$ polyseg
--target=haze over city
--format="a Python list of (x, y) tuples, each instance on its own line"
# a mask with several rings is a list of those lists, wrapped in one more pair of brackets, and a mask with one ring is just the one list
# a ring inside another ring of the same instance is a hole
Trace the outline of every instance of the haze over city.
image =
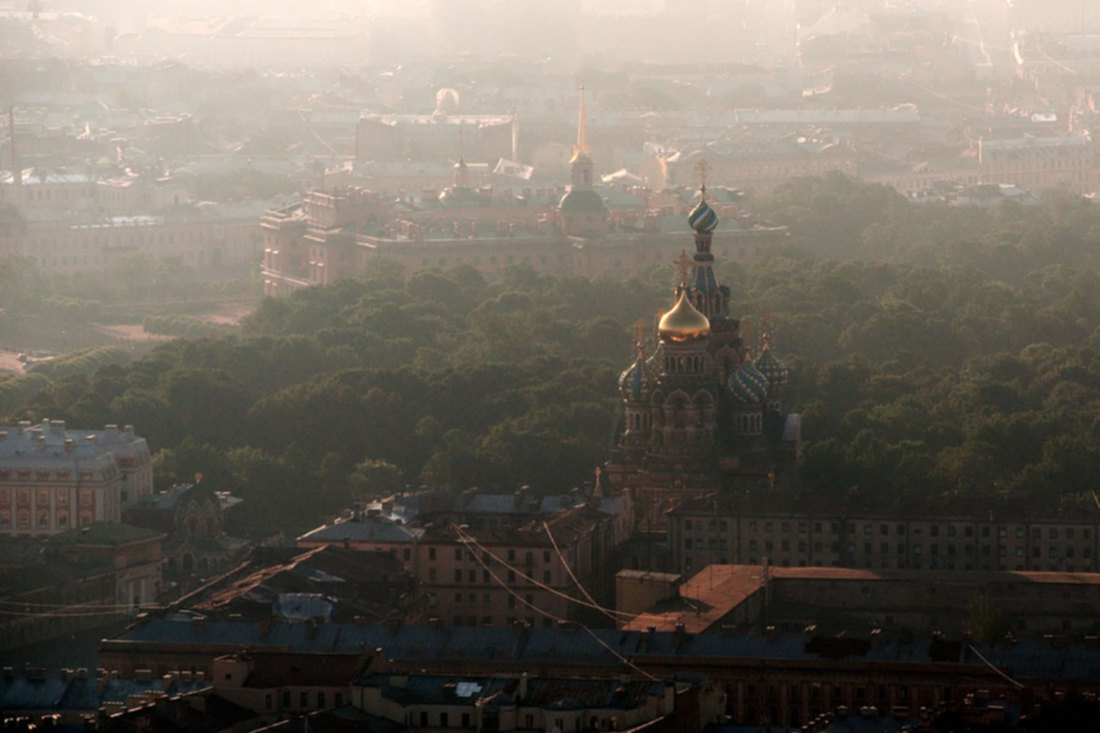
[(1085, 731), (1100, 729), (1100, 160), (1097, 155), (1100, 5), (1079, 0), (318, 0), (314, 1), (0, 0), (0, 719), (0, 730), (581, 733), (641, 729), (654, 733)]

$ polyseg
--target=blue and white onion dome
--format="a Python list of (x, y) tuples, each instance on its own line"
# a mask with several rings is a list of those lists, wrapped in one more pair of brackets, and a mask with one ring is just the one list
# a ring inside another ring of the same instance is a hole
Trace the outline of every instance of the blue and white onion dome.
[(773, 388), (785, 386), (789, 377), (789, 370), (780, 360), (773, 355), (766, 344), (764, 349), (755, 362), (755, 366), (767, 379)]
[(704, 198), (701, 198), (699, 202), (688, 214), (688, 222), (691, 228), (698, 233), (710, 233), (714, 231), (718, 224), (718, 216), (714, 210), (709, 206)]
[(755, 367), (751, 361), (746, 361), (734, 372), (728, 377), (728, 386), (734, 397), (743, 403), (759, 403), (767, 397), (768, 379)]
[(648, 361), (640, 353), (632, 365), (622, 372), (618, 381), (618, 385), (621, 396), (625, 399), (638, 400), (645, 400), (651, 395), (656, 381), (656, 374), (651, 364), (652, 356)]

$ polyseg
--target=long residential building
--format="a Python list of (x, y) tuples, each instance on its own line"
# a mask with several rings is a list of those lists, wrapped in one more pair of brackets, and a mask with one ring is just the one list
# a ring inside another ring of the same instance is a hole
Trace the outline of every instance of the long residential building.
[(67, 429), (64, 420), (47, 420), (36, 426), (26, 420), (13, 427), (0, 427), (0, 536), (37, 536), (54, 534), (99, 521), (120, 522), (122, 510), (153, 490), (152, 460), (146, 440), (135, 433), (133, 427), (109, 425), (101, 430)]
[(667, 513), (671, 567), (666, 569), (689, 575), (711, 563), (756, 565), (766, 561), (775, 566), (824, 566), (892, 570), (1096, 572), (1100, 544), (1100, 514), (1086, 505), (1074, 512), (1061, 515), (1028, 515), (999, 508), (981, 513), (928, 514), (920, 517), (888, 512), (826, 510), (819, 512), (769, 507), (765, 502), (738, 503), (710, 497), (686, 503)]
[(378, 673), (401, 676), (431, 674), (464, 678), (520, 675), (627, 679), (650, 675), (660, 681), (683, 675), (704, 675), (725, 695), (724, 712), (733, 724), (798, 726), (842, 705), (855, 712), (864, 706), (905, 717), (925, 707), (960, 703), (969, 696), (1034, 703), (1100, 692), (1100, 649), (1095, 640), (991, 643), (934, 637), (855, 638), (807, 633), (789, 634), (692, 633), (681, 627), (672, 631), (592, 629), (469, 628), (319, 624), (276, 624), (170, 616), (150, 619), (100, 644), (100, 664), (126, 676), (141, 668), (165, 675), (178, 668), (212, 673), (216, 656), (252, 651), (288, 652), (306, 659), (320, 655), (351, 655), (374, 649)]

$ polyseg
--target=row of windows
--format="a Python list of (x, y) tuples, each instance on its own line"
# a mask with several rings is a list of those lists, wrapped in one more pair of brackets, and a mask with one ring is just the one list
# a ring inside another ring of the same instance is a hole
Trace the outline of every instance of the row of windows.
[[(1045, 566), (1040, 562), (1007, 564), (1003, 562), (994, 565), (988, 558), (982, 562), (966, 558), (961, 562), (957, 562), (955, 556), (930, 557), (926, 568), (932, 570), (943, 569), (947, 570), (986, 571), (1013, 571), (1086, 572), (1095, 572), (1095, 562), (1091, 559), (1084, 560), (1080, 565), (1063, 559), (1056, 562), (1048, 562)], [(883, 569), (911, 569), (920, 570), (925, 568), (920, 555), (910, 556), (879, 555), (878, 568)], [(699, 564), (693, 556), (686, 556), (683, 561), (683, 570), (688, 571), (697, 565), (704, 566), (714, 561), (712, 557), (702, 558)], [(847, 562), (844, 567), (861, 567), (869, 569), (875, 567), (875, 561), (870, 557), (865, 557), (859, 562)], [(788, 557), (768, 559), (773, 565), (781, 567), (792, 567), (792, 560)], [(747, 560), (748, 565), (762, 564), (763, 558), (751, 555)], [(805, 559), (799, 559), (794, 565), (798, 567), (807, 567), (810, 563)], [(729, 564), (729, 557), (718, 557), (717, 564)], [(841, 563), (834, 559), (826, 563), (831, 567), (841, 567)], [(817, 561), (815, 565), (822, 566), (827, 564)]]
[[(12, 470), (4, 468), (0, 468), (0, 480), (9, 480), (14, 476), (20, 480), (27, 481), (32, 479), (32, 477), (38, 481), (47, 481), (54, 479), (61, 481), (68, 481), (73, 474), (68, 470), (60, 470), (56, 471), (42, 470), (32, 471), (28, 469), (19, 469), (13, 472)], [(81, 480), (91, 480), (93, 477), (93, 471), (79, 471), (77, 474)]]
[[(724, 551), (728, 549), (728, 542), (724, 539), (710, 538), (708, 543), (698, 538), (684, 538), (684, 550), (699, 550)], [(1058, 557), (1075, 558), (1079, 550), (1081, 558), (1089, 559), (1093, 557), (1093, 548), (1087, 546), (1079, 548), (1049, 545), (1047, 549), (1047, 557)], [(972, 556), (979, 552), (984, 556), (991, 556), (993, 546), (966, 544), (961, 546), (963, 555)], [(952, 544), (944, 545), (932, 543), (929, 547), (929, 553), (934, 556), (941, 554), (941, 548), (945, 555), (958, 555), (958, 545)], [(792, 549), (791, 540), (780, 540), (778, 546), (780, 551), (789, 553)], [(757, 552), (761, 545), (754, 537), (747, 542), (748, 552)], [(776, 542), (768, 538), (762, 544), (765, 552), (773, 552), (776, 548)], [(914, 542), (908, 551), (917, 556), (923, 553), (923, 544)], [(879, 545), (878, 554), (891, 554), (891, 544), (884, 542)], [(797, 552), (806, 553), (809, 545), (806, 540), (798, 540)], [(896, 555), (907, 555), (906, 543), (896, 543)], [(875, 554), (873, 543), (868, 542), (863, 544), (863, 554)], [(834, 554), (840, 552), (840, 542), (831, 542), (828, 549)], [(821, 553), (824, 549), (824, 543), (816, 540), (813, 545), (814, 552)], [(1041, 547), (1032, 545), (1031, 556), (1035, 558), (1041, 557)], [(1008, 548), (1001, 544), (998, 548), (998, 556), (1003, 557), (1008, 556)], [(1016, 557), (1025, 557), (1025, 547), (1014, 547)], [(849, 556), (857, 553), (857, 545), (849, 544), (846, 549)]]
[[(478, 562), (472, 551), (457, 546), (453, 551), (453, 558), (455, 562)], [(534, 565), (536, 555), (534, 551), (525, 551), (523, 557), (523, 563), (528, 566)], [(487, 552), (483, 552), (479, 564), (492, 565), (494, 561), (492, 556)], [(515, 563), (517, 559), (517, 550), (508, 548), (506, 555), (508, 563)], [(437, 558), (437, 547), (428, 547), (428, 560), (434, 562)], [(542, 550), (542, 563), (551, 563), (551, 550)]]
[[(298, 703), (297, 707), (301, 709), (309, 708), (318, 709), (325, 709), (327, 706), (327, 697), (325, 691), (317, 691), (314, 697), (315, 705), (311, 706), (310, 704), (308, 691), (301, 691), (298, 695)], [(282, 691), (282, 707), (286, 709), (291, 707), (293, 697), (291, 691)], [(342, 692), (334, 692), (332, 702), (334, 707), (341, 707), (344, 703), (344, 697)], [(273, 697), (270, 693), (265, 696), (265, 708), (270, 711), (273, 707)], [(231, 675), (227, 675), (228, 680)]]
[[(729, 531), (729, 522), (725, 520), (683, 519), (683, 528), (685, 532), (696, 530)], [(747, 529), (748, 533), (756, 533), (762, 528), (764, 534), (773, 533), (778, 528), (779, 533), (791, 533), (793, 524), (789, 521), (782, 522), (749, 520)], [(1048, 539), (1057, 539), (1061, 536), (1070, 540), (1075, 539), (1079, 528), (1081, 540), (1092, 540), (1092, 528), (1048, 527), (1046, 532)], [(878, 523), (877, 534), (886, 536), (892, 533), (902, 537), (908, 533), (915, 535), (923, 534), (923, 527), (919, 525), (908, 528), (905, 523)], [(948, 524), (944, 526), (933, 524), (927, 527), (930, 537), (960, 537), (960, 525)], [(990, 538), (993, 532), (989, 524), (977, 528), (972, 524), (961, 525), (961, 537), (972, 538), (977, 534), (984, 538)], [(849, 521), (846, 526), (847, 533), (869, 535), (876, 534), (876, 526), (872, 523), (864, 523), (861, 528)], [(1027, 536), (1025, 527), (1017, 525), (1011, 532), (1016, 538), (1023, 539)], [(796, 525), (798, 534), (807, 534), (810, 524), (806, 521), (798, 521)], [(826, 522), (812, 522), (813, 532), (819, 534), (825, 532)], [(1031, 539), (1039, 541), (1042, 537), (1042, 528), (1031, 527)], [(841, 522), (829, 522), (828, 530), (834, 534), (840, 534)], [(997, 528), (998, 537), (1004, 538), (1010, 535), (1009, 527), (1001, 526)]]
[[(478, 570), (471, 568), (465, 572), (461, 569), (453, 569), (453, 582), (457, 584), (467, 583), (472, 584), (478, 584)], [(494, 584), (498, 582), (487, 569), (482, 569), (480, 582), (483, 585)], [(428, 582), (437, 582), (438, 577), (437, 568), (428, 568)], [(516, 571), (508, 569), (505, 575), (509, 583), (516, 583), (518, 578)], [(542, 577), (542, 583), (550, 583), (552, 578), (550, 570), (543, 570)], [(533, 572), (526, 574), (532, 578), (536, 577)], [(532, 582), (525, 579), (521, 579), (525, 582)]]

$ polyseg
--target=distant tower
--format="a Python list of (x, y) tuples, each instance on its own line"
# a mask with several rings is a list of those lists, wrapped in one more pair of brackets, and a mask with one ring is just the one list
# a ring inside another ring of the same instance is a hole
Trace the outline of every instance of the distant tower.
[(579, 90), (579, 104), (577, 138), (570, 163), (572, 170), (572, 184), (574, 189), (590, 189), (593, 184), (593, 163), (587, 143), (586, 126), (586, 113), (584, 95), (584, 88), (582, 83)]
[(558, 206), (557, 215), (560, 228), (564, 234), (572, 236), (595, 235), (606, 233), (609, 221), (607, 209), (601, 196), (593, 189), (594, 167), (587, 143), (584, 89), (582, 84), (580, 91), (577, 139), (570, 163), (572, 171), (572, 184), (569, 190), (561, 199)]

